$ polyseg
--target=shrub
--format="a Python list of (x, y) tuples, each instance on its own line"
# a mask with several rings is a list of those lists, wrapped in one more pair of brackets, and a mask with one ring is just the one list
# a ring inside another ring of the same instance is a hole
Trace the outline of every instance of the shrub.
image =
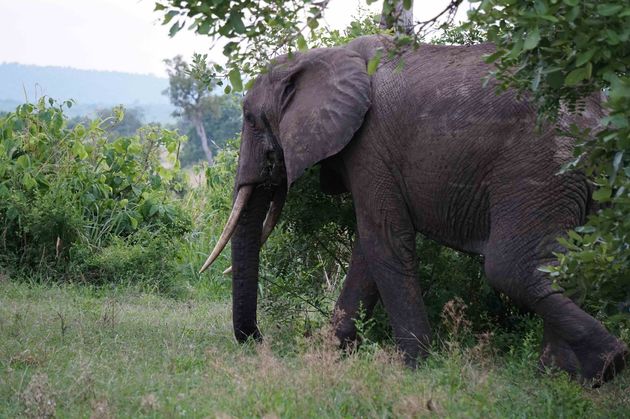
[[(149, 236), (156, 247), (159, 240), (168, 241), (190, 230), (190, 220), (186, 211), (173, 197), (183, 187), (175, 155), (183, 139), (174, 132), (153, 126), (142, 127), (135, 136), (120, 137), (110, 140), (102, 127), (107, 121), (98, 119), (69, 128), (63, 112), (72, 102), (59, 103), (43, 98), (36, 104), (26, 103), (0, 119), (0, 233), (5, 265), (12, 269), (64, 275), (76, 273), (78, 268), (88, 266), (98, 252), (112, 245), (123, 253), (120, 246), (127, 246), (131, 256), (137, 244)], [(113, 276), (103, 276), (97, 280), (90, 274), (79, 277), (98, 281), (111, 280)], [(136, 259), (135, 270), (145, 270), (146, 264)], [(116, 118), (123, 119), (122, 110), (118, 110)]]

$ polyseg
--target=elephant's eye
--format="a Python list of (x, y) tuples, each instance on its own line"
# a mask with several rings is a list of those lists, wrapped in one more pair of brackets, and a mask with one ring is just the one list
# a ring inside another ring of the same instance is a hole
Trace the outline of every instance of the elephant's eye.
[(244, 115), (245, 121), (252, 126), (255, 125), (255, 118), (253, 114), (249, 112), (246, 112)]

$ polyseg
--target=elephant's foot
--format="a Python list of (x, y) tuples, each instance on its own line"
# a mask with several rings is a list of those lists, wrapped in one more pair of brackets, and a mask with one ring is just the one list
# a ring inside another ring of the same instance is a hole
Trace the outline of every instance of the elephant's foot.
[(235, 325), (234, 330), (234, 335), (236, 339), (240, 343), (244, 343), (250, 340), (250, 339), (259, 343), (263, 341), (263, 337), (257, 326), (251, 327), (241, 327), (237, 328)]
[[(571, 378), (579, 380), (584, 384), (589, 384), (596, 387), (610, 380), (624, 369), (628, 360), (629, 351), (626, 345), (610, 334), (602, 339), (590, 340), (586, 343), (572, 346), (556, 336), (550, 337), (546, 329), (545, 336), (538, 366), (541, 371), (547, 371), (551, 369), (559, 369), (568, 373)], [(592, 348), (600, 348), (595, 350)]]
[(595, 387), (599, 386), (605, 382), (609, 381), (623, 370), (627, 363), (629, 354), (628, 347), (621, 341), (604, 330), (604, 334), (599, 333), (592, 337), (589, 341), (578, 345), (574, 345), (574, 351), (580, 363), (580, 373), (582, 381), (586, 384), (591, 384)]
[(570, 373), (576, 370), (574, 361), (572, 361), (571, 351), (574, 355), (578, 365), (576, 378), (585, 384), (596, 386), (610, 380), (625, 367), (628, 355), (628, 348), (624, 343), (609, 333), (600, 322), (582, 310), (570, 299), (558, 293), (554, 293), (547, 296), (539, 301), (535, 311), (545, 319), (545, 342), (550, 343), (548, 353), (541, 357), (542, 362), (556, 361), (555, 364)]
[(566, 342), (554, 335), (549, 328), (546, 326), (538, 366), (539, 370), (544, 372), (557, 369), (567, 372), (571, 378), (577, 378), (580, 369), (578, 360), (574, 352)]
[(419, 361), (426, 359), (429, 355), (429, 343), (422, 343), (422, 344), (410, 346), (408, 344), (406, 348), (401, 345), (397, 346), (403, 351), (403, 360), (406, 366), (412, 369), (416, 369), (419, 365)]
[(572, 378), (576, 378), (579, 374), (579, 362), (573, 350), (570, 345), (556, 334), (547, 322), (544, 326), (544, 331), (540, 357), (538, 366), (541, 371), (546, 371), (550, 369), (558, 369), (567, 372)]
[(339, 348), (343, 350), (352, 350), (358, 346), (357, 330), (353, 320), (348, 318), (348, 315), (342, 309), (336, 309), (333, 315), (332, 322), (333, 331), (338, 343)]

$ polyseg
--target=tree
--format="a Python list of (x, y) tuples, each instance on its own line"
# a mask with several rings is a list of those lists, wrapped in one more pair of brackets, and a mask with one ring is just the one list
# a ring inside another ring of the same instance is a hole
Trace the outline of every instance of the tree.
[[(209, 147), (213, 155), (225, 147), (228, 140), (235, 138), (238, 134), (242, 126), (241, 109), (241, 99), (233, 95), (211, 95), (205, 103), (205, 107), (202, 109), (204, 130), (209, 136)], [(197, 134), (197, 131), (187, 119), (183, 118), (178, 123), (179, 132), (186, 133), (190, 140), (185, 144), (180, 154), (180, 161), (183, 166), (189, 166), (197, 163), (203, 159), (202, 143)]]
[(200, 81), (191, 74), (190, 66), (181, 56), (177, 56), (170, 60), (165, 60), (169, 77), (169, 87), (164, 93), (169, 96), (171, 103), (177, 108), (173, 115), (181, 118), (180, 128), (184, 131), (194, 130), (193, 140), (183, 154), (183, 164), (195, 163), (199, 160), (194, 153), (200, 146), (208, 163), (213, 164), (213, 151), (219, 148), (226, 140), (235, 136), (240, 128), (240, 102), (233, 96), (220, 96), (213, 93), (212, 89), (216, 86), (213, 80), (206, 82)]
[(412, 34), (414, 29), (413, 16), (413, 1), (384, 1), (379, 25), (381, 29), (393, 29), (398, 33), (404, 33), (408, 35)]
[(169, 86), (163, 93), (168, 95), (172, 104), (177, 108), (173, 115), (177, 117), (182, 117), (189, 121), (194, 128), (199, 139), (207, 161), (211, 165), (214, 159), (209, 144), (209, 140), (203, 122), (204, 109), (208, 107), (211, 94), (207, 86), (202, 84), (196, 79), (190, 76), (190, 68), (184, 59), (179, 55), (171, 59), (165, 61), (169, 78)]
[[(280, 53), (287, 53), (308, 48), (308, 39), (319, 26), (319, 21), (330, 1), (299, 0), (288, 2), (281, 0), (252, 1), (248, 0), (216, 0), (212, 2), (191, 2), (187, 0), (160, 0), (156, 2), (155, 10), (163, 14), (163, 24), (170, 25), (169, 35), (173, 36), (187, 25), (197, 33), (215, 38), (220, 37), (228, 41), (223, 48), (223, 53), (227, 58), (226, 68), (219, 65), (212, 66), (211, 75), (213, 79), (228, 78), (231, 84), (226, 89), (240, 91), (248, 85), (243, 85), (241, 72), (251, 76), (261, 70), (265, 63)], [(450, 0), (445, 8), (434, 18), (421, 22), (413, 22), (413, 0), (383, 0), (382, 28), (394, 29), (396, 42), (401, 46), (418, 41), (425, 35), (425, 31), (439, 23), (452, 23), (456, 10), (463, 0)], [(365, 0), (369, 4), (377, 0)]]

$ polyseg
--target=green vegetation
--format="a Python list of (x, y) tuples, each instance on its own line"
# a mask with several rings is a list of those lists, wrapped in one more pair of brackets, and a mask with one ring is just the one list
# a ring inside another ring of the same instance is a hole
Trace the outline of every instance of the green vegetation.
[[(478, 258), (464, 255), (419, 237), (420, 276), (431, 321), (435, 326), (434, 354), (415, 371), (404, 369), (394, 353), (385, 313), (378, 306), (374, 318), (358, 322), (363, 345), (351, 354), (338, 351), (327, 333), (331, 310), (346, 272), (355, 230), (352, 202), (347, 195), (330, 197), (319, 192), (319, 169), (312, 169), (291, 188), (282, 219), (261, 253), (260, 307), (264, 345), (236, 345), (231, 330), (229, 291), (231, 281), (220, 273), (231, 264), (227, 250), (203, 277), (196, 273), (221, 231), (231, 207), (239, 139), (229, 139), (240, 124), (238, 99), (205, 91), (223, 70), (196, 57), (191, 68), (182, 59), (172, 59), (169, 96), (183, 118), (180, 127), (192, 140), (159, 126), (137, 126), (140, 115), (117, 108), (91, 119), (67, 121), (69, 103), (43, 99), (0, 116), (0, 401), (0, 417), (29, 416), (206, 416), (210, 415), (306, 417), (346, 416), (412, 417), (433, 414), (451, 417), (625, 417), (630, 415), (630, 375), (626, 372), (599, 390), (585, 389), (561, 374), (536, 373), (541, 322), (520, 311), (487, 286)], [(579, 292), (587, 309), (630, 343), (630, 221), (628, 117), (628, 8), (567, 0), (530, 2), (485, 0), (469, 25), (444, 28), (434, 43), (472, 44), (489, 38), (498, 43), (499, 78), (506, 84), (534, 91), (545, 117), (553, 116), (560, 100), (575, 100), (605, 87), (611, 99), (605, 130), (577, 149), (575, 165), (593, 174), (599, 186), (593, 197), (603, 205), (597, 217), (562, 242), (572, 251), (549, 270), (565, 287)], [(226, 54), (236, 63), (251, 63), (255, 54), (270, 54), (280, 38), (296, 47), (338, 45), (361, 35), (381, 32), (374, 17), (360, 17), (345, 32), (314, 29), (324, 3), (306, 11), (312, 32), (306, 40), (293, 18), (307, 2), (216, 2), (208, 9), (186, 9), (188, 2), (165, 0), (161, 9), (176, 31), (192, 16), (198, 33), (226, 35), (252, 42), (261, 49), (241, 50), (238, 43), (227, 43)], [(203, 159), (200, 131), (205, 136), (213, 164), (196, 166), (187, 174), (180, 167)], [(242, 17), (251, 12), (262, 13), (244, 33)], [(244, 88), (241, 78), (228, 66), (231, 84)], [(276, 22), (256, 32), (257, 22)], [(571, 135), (583, 138), (586, 134), (573, 128)], [(510, 66), (517, 66), (517, 73), (504, 72)], [(199, 85), (192, 76), (206, 77)]]
[[(265, 345), (239, 345), (234, 342), (230, 325), (230, 303), (226, 300), (215, 301), (198, 297), (176, 300), (129, 289), (101, 290), (83, 286), (20, 284), (4, 280), (0, 292), (0, 417), (14, 417), (24, 414), (34, 417), (49, 417), (52, 412), (61, 417), (138, 417), (205, 416), (352, 417), (414, 417), (434, 414), (449, 417), (627, 417), (630, 413), (630, 382), (627, 373), (599, 390), (584, 389), (563, 375), (542, 375), (535, 372), (538, 342), (528, 332), (515, 341), (510, 350), (500, 354), (493, 348), (494, 336), (477, 337), (468, 344), (453, 336), (442, 341), (428, 361), (414, 372), (404, 367), (390, 347), (369, 343), (357, 353), (345, 355), (337, 350), (322, 331), (311, 337), (296, 335), (291, 339), (267, 319), (262, 328), (268, 332)], [(446, 323), (453, 329), (463, 317), (455, 311)], [(460, 329), (455, 336), (466, 335)]]
[[(88, 125), (77, 124), (71, 130), (63, 113), (63, 106), (71, 106), (69, 102), (59, 105), (43, 98), (36, 104), (25, 104), (0, 119), (0, 218), (2, 233), (2, 263), (9, 271), (44, 277), (55, 276), (66, 280), (93, 283), (135, 281), (148, 276), (151, 280), (166, 283), (175, 272), (168, 268), (170, 261), (157, 256), (165, 252), (172, 252), (174, 243), (190, 229), (190, 219), (173, 200), (173, 195), (183, 187), (177, 175), (175, 155), (182, 139), (173, 132), (150, 126), (138, 130), (137, 134), (109, 140), (103, 127), (111, 119), (90, 121)], [(175, 164), (174, 169), (168, 169), (161, 163), (164, 159)], [(144, 255), (145, 263), (137, 265), (139, 255)], [(117, 120), (123, 120), (122, 110), (118, 110)]]

